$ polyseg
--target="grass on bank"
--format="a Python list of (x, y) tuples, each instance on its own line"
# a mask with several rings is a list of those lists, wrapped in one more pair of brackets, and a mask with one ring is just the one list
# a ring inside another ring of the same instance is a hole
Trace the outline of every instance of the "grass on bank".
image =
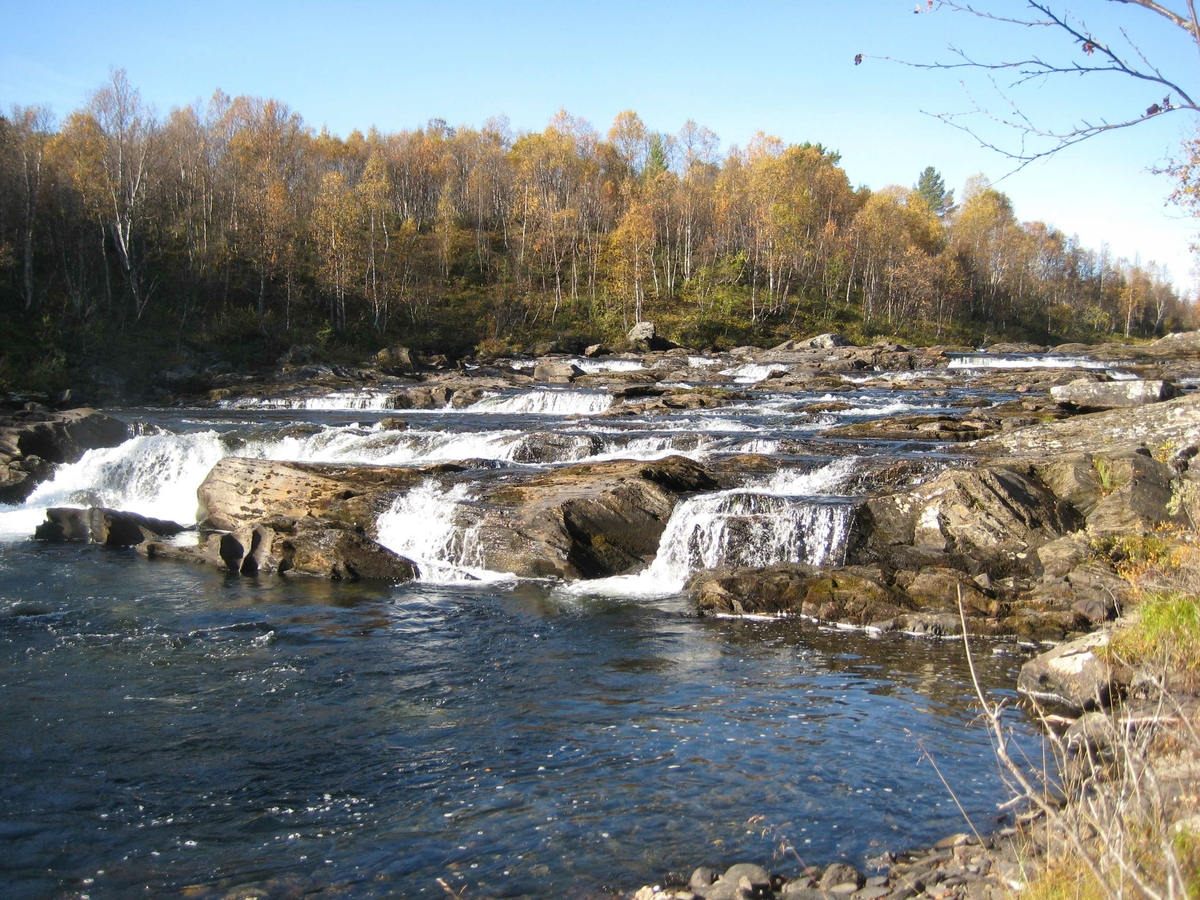
[(1093, 546), (1112, 560), (1131, 586), (1132, 596), (1123, 625), (1115, 630), (1105, 652), (1110, 662), (1131, 668), (1142, 695), (1136, 715), (1123, 716), (1121, 709), (1108, 714), (1105, 739), (1069, 747), (1060, 736), (1049, 739), (1066, 775), (1074, 767), (1069, 805), (1050, 809), (1044, 820), (1030, 832), (1030, 852), (1039, 861), (1030, 867), (1031, 880), (1016, 893), (1024, 900), (1200, 900), (1200, 726), (1197, 699), (1200, 694), (1200, 535), (1190, 531), (1126, 536)]

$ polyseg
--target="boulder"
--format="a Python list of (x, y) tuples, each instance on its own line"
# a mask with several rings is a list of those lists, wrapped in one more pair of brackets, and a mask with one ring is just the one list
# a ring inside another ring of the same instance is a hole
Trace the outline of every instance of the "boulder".
[(653, 322), (643, 321), (634, 325), (627, 334), (627, 340), (632, 344), (655, 341), (656, 337), (656, 327)]
[(829, 350), (846, 347), (855, 346), (840, 334), (836, 333), (823, 333), (807, 339), (788, 341), (773, 349), (780, 350)]
[(1097, 458), (1096, 463), (1101, 496), (1087, 515), (1086, 523), (1089, 531), (1096, 535), (1133, 533), (1143, 533), (1168, 524), (1186, 524), (1186, 513), (1173, 504), (1172, 482), (1174, 474), (1169, 466), (1156, 460), (1144, 451)]
[(603, 438), (595, 434), (567, 434), (556, 432), (531, 432), (521, 437), (512, 453), (511, 458), (513, 462), (538, 464), (564, 462), (599, 454), (604, 448)]
[(824, 621), (863, 626), (890, 619), (913, 610), (911, 602), (885, 585), (880, 570), (864, 567), (846, 567), (821, 572), (801, 564), (781, 564), (762, 568), (725, 568), (699, 572), (689, 581), (687, 589), (695, 601), (699, 614), (797, 614)]
[(715, 479), (704, 467), (681, 456), (650, 462), (627, 460), (566, 466), (521, 482), (489, 486), (467, 513), (473, 520), (462, 524), (472, 530), (484, 567), (525, 577), (592, 578), (625, 573), (648, 563), (656, 554), (660, 538), (675, 505), (682, 495), (718, 487)]
[(610, 355), (611, 351), (608, 347), (602, 344), (594, 344), (586, 347), (583, 355), (587, 358), (595, 358)]
[(957, 612), (960, 599), (967, 616), (974, 617), (989, 615), (994, 616), (1000, 612), (1000, 604), (984, 593), (976, 582), (959, 570), (939, 567), (928, 567), (913, 573), (898, 574), (895, 581), (919, 609), (939, 609)]
[(418, 569), (413, 562), (371, 540), (361, 531), (326, 519), (278, 516), (234, 532), (210, 532), (195, 545), (180, 545), (150, 541), (138, 548), (147, 558), (181, 560), (214, 565), (242, 575), (300, 575), (350, 581), (373, 580), (400, 583), (418, 578)]
[(277, 516), (323, 518), (371, 533), (378, 515), (387, 510), (397, 495), (417, 485), (428, 476), (422, 469), (394, 467), (360, 466), (288, 462), (232, 457), (219, 460), (198, 489), (201, 525), (208, 529), (236, 531)]
[(0, 417), (0, 503), (17, 504), (25, 500), (40, 482), (52, 476), (57, 465), (78, 462), (88, 450), (118, 446), (128, 438), (128, 427), (119, 420), (87, 408), (58, 412), (39, 410), (24, 410)]
[(375, 360), (383, 373), (391, 375), (410, 375), (416, 373), (417, 367), (413, 354), (408, 348), (400, 345), (396, 345), (380, 350), (376, 355)]
[(664, 351), (674, 349), (677, 345), (670, 341), (663, 338), (657, 334), (656, 328), (653, 322), (643, 321), (634, 325), (627, 334), (627, 340), (633, 349), (643, 351)]
[(1097, 632), (1061, 645), (1028, 661), (1022, 666), (1018, 679), (1017, 688), (1019, 692), (1039, 702), (1061, 707), (1079, 714), (1085, 711), (1108, 707), (1120, 690), (1114, 670), (1096, 651), (1108, 643), (1108, 633)]
[(583, 370), (571, 363), (560, 360), (540, 360), (535, 367), (533, 377), (536, 382), (564, 384), (569, 384), (576, 378), (585, 374)]
[(1173, 400), (1137, 407), (1078, 415), (1062, 420), (1012, 430), (980, 440), (970, 447), (974, 451), (985, 454), (1048, 460), (1062, 454), (1103, 452), (1110, 455), (1147, 446), (1156, 449), (1164, 446), (1174, 448), (1200, 445), (1200, 393), (1190, 393)]
[(869, 499), (859, 511), (859, 543), (851, 557), (862, 560), (894, 558), (896, 546), (907, 546), (934, 556), (944, 555), (958, 567), (973, 573), (987, 571), (994, 575), (1033, 570), (1033, 553), (1040, 546), (1078, 528), (1083, 523), (1074, 508), (1051, 493), (1036, 479), (1028, 466), (994, 465), (980, 468), (947, 470), (930, 482), (902, 492)]
[(1060, 404), (1074, 409), (1094, 411), (1137, 407), (1172, 399), (1180, 395), (1179, 389), (1169, 381), (1159, 380), (1129, 380), (1106, 382), (1078, 381), (1052, 387), (1050, 391), (1051, 397)]
[(37, 526), (34, 539), (52, 542), (91, 542), (113, 547), (132, 546), (164, 536), (171, 536), (184, 531), (185, 527), (173, 522), (147, 517), (136, 513), (98, 507), (84, 508), (54, 507), (46, 511), (47, 521)]

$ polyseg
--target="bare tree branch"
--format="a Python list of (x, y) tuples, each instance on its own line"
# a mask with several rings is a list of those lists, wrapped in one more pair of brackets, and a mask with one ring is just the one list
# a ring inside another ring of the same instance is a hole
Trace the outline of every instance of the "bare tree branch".
[[(998, 114), (971, 98), (972, 108), (964, 112), (926, 113), (972, 136), (983, 146), (1019, 163), (1013, 172), (1099, 134), (1131, 127), (1166, 112), (1187, 111), (1200, 115), (1200, 106), (1180, 81), (1162, 72), (1122, 27), (1119, 38), (1132, 50), (1133, 57), (1125, 56), (1068, 11), (1059, 12), (1044, 0), (1027, 0), (1028, 15), (998, 15), (974, 4), (952, 0), (940, 0), (935, 9), (964, 13), (988, 21), (1030, 29), (1045, 29), (1062, 34), (1087, 57), (1087, 61), (1074, 60), (1054, 61), (1039, 55), (1008, 61), (983, 61), (952, 45), (948, 48), (958, 59), (948, 62), (917, 62), (889, 57), (876, 57), (917, 69), (972, 70), (987, 73), (1008, 112)], [(1068, 128), (1050, 128), (1037, 126), (990, 76), (1006, 72), (1011, 73), (1010, 89), (1058, 76), (1118, 75), (1165, 90), (1165, 96), (1151, 101), (1142, 113), (1124, 115), (1115, 121), (1085, 119)], [(1164, 18), (1183, 31), (1200, 52), (1200, 20), (1197, 16), (1196, 0), (1188, 0), (1186, 17), (1153, 0), (1108, 0), (1138, 6)], [(1017, 146), (1006, 146), (981, 134), (973, 124), (963, 121), (968, 118), (977, 121), (982, 118), (1018, 134)]]

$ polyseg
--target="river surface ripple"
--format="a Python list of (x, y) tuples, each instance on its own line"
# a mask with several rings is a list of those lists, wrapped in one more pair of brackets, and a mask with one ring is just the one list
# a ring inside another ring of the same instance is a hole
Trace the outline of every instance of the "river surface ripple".
[[(439, 878), (467, 897), (597, 897), (685, 871), (699, 862), (771, 861), (783, 839), (805, 863), (852, 861), (930, 841), (967, 826), (926, 756), (932, 756), (978, 827), (989, 829), (1004, 791), (974, 703), (961, 644), (824, 629), (803, 622), (696, 619), (681, 596), (589, 596), (540, 582), (424, 583), (388, 587), (242, 578), (93, 547), (49, 546), (11, 537), (0, 545), (0, 891), (4, 898), (299, 896), (319, 890), (346, 897), (445, 896)], [(1021, 656), (981, 641), (981, 677), (996, 697), (1008, 696)], [(179, 435), (204, 435), (217, 417), (146, 414)], [(371, 428), (324, 422), (321, 429), (351, 428), (355, 440), (374, 440)], [(1012, 722), (1034, 753), (1032, 732), (1016, 714)], [(788, 852), (775, 865), (785, 873), (801, 866)]]

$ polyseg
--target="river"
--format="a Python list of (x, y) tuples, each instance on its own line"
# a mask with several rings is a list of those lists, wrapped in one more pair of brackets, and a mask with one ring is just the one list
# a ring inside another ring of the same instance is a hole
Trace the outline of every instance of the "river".
[[(541, 388), (500, 393), (464, 410), (397, 412), (372, 391), (286, 400), (241, 401), (222, 409), (115, 409), (136, 434), (118, 449), (92, 451), (19, 507), (0, 507), (0, 884), (4, 898), (299, 896), (319, 889), (346, 897), (445, 896), (441, 880), (465, 897), (600, 897), (687, 870), (699, 862), (772, 861), (781, 872), (843, 858), (854, 863), (968, 829), (942, 776), (979, 829), (991, 828), (1004, 790), (976, 708), (961, 644), (824, 628), (798, 620), (696, 619), (679, 589), (690, 571), (726, 563), (837, 562), (852, 502), (872, 468), (903, 457), (917, 466), (943, 464), (942, 448), (822, 441), (828, 424), (949, 407), (972, 396), (966, 389), (913, 393), (864, 382), (834, 397), (756, 390), (751, 402), (654, 418), (602, 417), (611, 399), (602, 391)], [(679, 504), (654, 563), (643, 574), (574, 585), (518, 580), (472, 568), (469, 536), (455, 532), (449, 509), (471, 501), (470, 485), (425, 487), (398, 501), (379, 526), (380, 542), (419, 560), (424, 579), (399, 587), (238, 576), (91, 546), (42, 545), (28, 538), (47, 506), (98, 504), (188, 522), (196, 520), (195, 487), (222, 455), (400, 465), (462, 459), (490, 460), (491, 470), (671, 453), (711, 462), (769, 453), (784, 468)], [(979, 642), (980, 677), (993, 696), (1008, 697), (1023, 655), (1013, 644)], [(1036, 743), (1031, 727), (1015, 712), (1010, 719), (1021, 740)], [(746, 384), (770, 374), (747, 370)]]

